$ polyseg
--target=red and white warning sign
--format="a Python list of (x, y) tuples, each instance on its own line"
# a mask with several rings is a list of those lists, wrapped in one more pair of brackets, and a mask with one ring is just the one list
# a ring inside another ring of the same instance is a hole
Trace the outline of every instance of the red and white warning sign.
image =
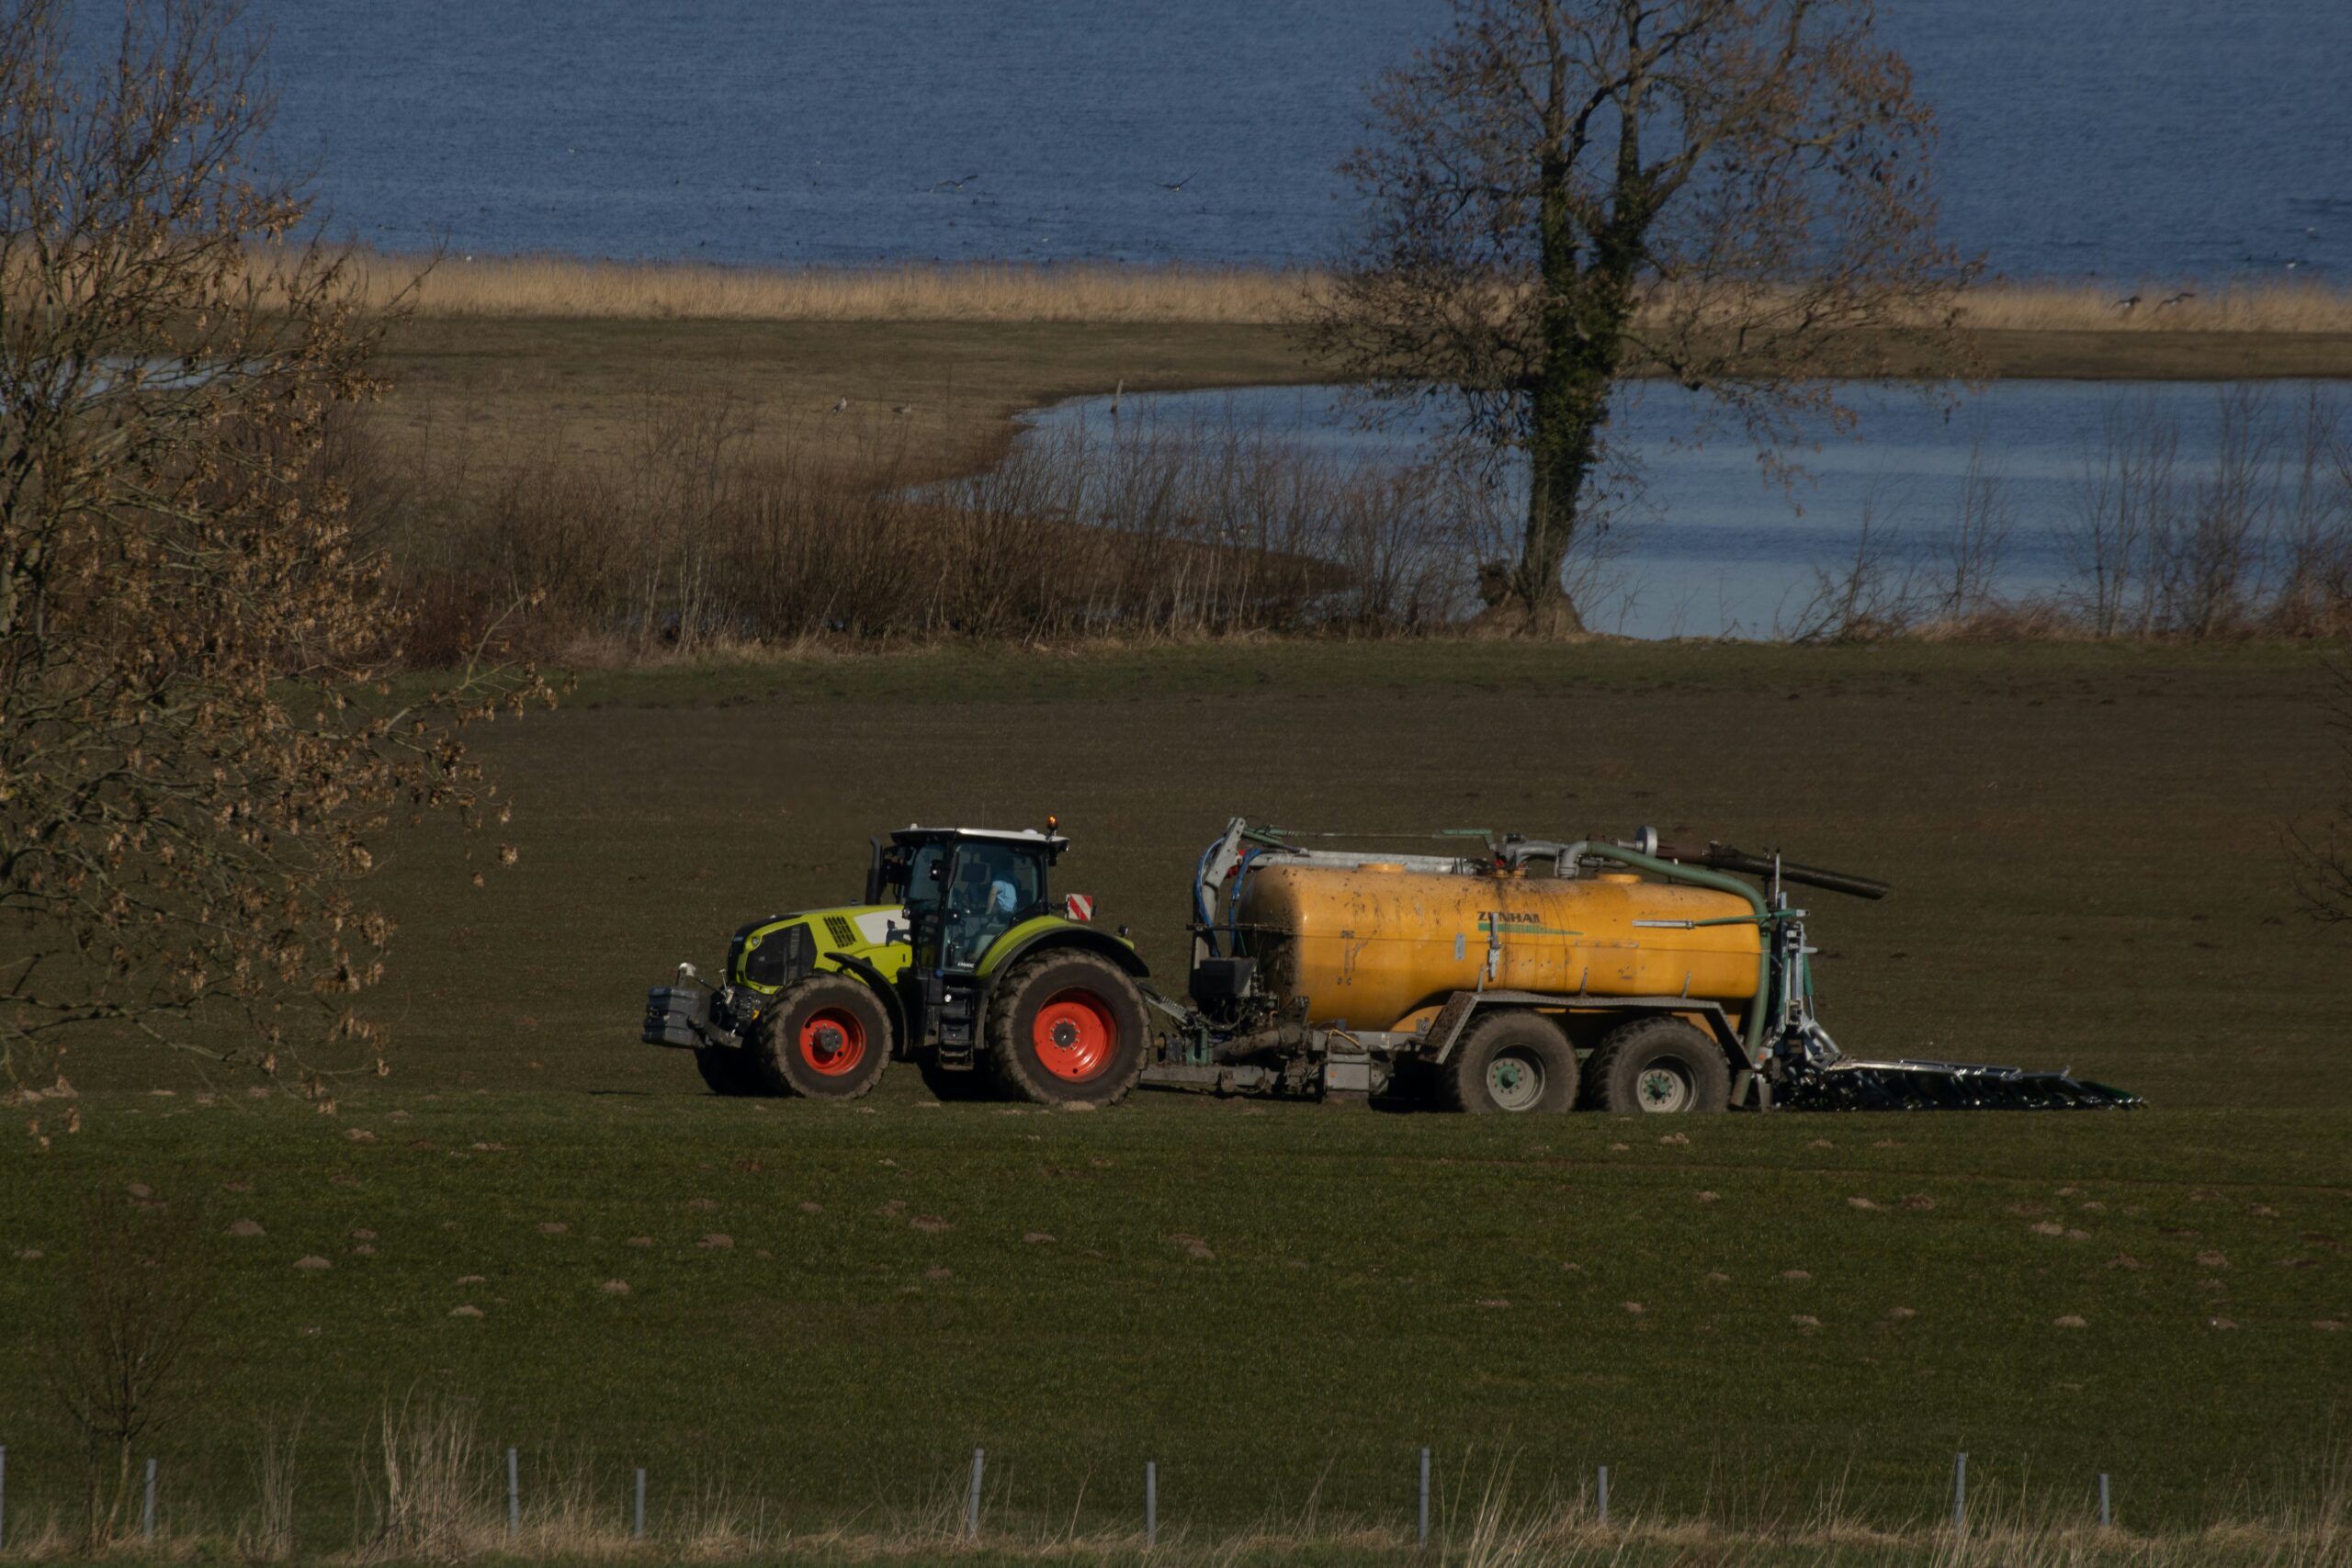
[(1091, 896), (1072, 893), (1066, 896), (1066, 917), (1073, 921), (1091, 922), (1093, 917), (1093, 900)]

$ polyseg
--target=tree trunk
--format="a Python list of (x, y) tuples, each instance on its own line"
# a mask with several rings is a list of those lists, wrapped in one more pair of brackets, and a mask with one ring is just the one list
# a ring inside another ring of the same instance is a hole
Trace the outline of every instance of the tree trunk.
[[(1568, 203), (1570, 167), (1562, 152), (1568, 84), (1565, 53), (1555, 40), (1541, 172), (1539, 285), (1543, 291), (1539, 366), (1530, 388), (1530, 486), (1527, 522), (1514, 588), (1527, 635), (1582, 633), (1585, 625), (1560, 576), (1579, 525), (1581, 492), (1596, 459), (1634, 295), (1633, 286), (1651, 209), (1639, 159), (1640, 90), (1630, 89), (1622, 101), (1612, 221), (1591, 237), (1590, 257), (1581, 256)], [(1629, 17), (1629, 46), (1638, 39), (1638, 22)]]

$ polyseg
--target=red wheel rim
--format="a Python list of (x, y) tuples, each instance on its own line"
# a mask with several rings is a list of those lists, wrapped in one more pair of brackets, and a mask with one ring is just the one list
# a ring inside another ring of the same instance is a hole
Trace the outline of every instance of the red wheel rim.
[(840, 1076), (854, 1071), (865, 1055), (866, 1042), (865, 1026), (854, 1013), (836, 1008), (821, 1008), (810, 1015), (800, 1028), (797, 1043), (801, 1059), (811, 1070), (825, 1076)]
[(1079, 1082), (1091, 1079), (1108, 1069), (1119, 1043), (1118, 1024), (1106, 1001), (1089, 989), (1074, 988), (1057, 993), (1039, 1008), (1033, 1024), (1032, 1042), (1039, 1061), (1047, 1072), (1066, 1081)]

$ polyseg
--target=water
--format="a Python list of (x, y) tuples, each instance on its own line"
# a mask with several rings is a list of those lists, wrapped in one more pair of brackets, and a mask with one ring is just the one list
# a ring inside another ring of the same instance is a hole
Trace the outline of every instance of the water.
[[(2177, 476), (2188, 485), (2216, 471), (2224, 388), (2208, 384), (2008, 380), (1961, 402), (1863, 386), (1842, 393), (1861, 413), (1860, 439), (1829, 438), (1791, 454), (1804, 471), (1791, 482), (1768, 474), (1752, 442), (1717, 433), (1699, 441), (1704, 400), (1668, 384), (1635, 384), (1616, 409), (1611, 435), (1645, 473), (1639, 499), (1619, 509), (1582, 607), (1593, 628), (1642, 637), (1787, 635), (1794, 629), (1824, 571), (1840, 572), (1852, 564), (1866, 512), (1891, 580), (1910, 574), (1913, 592), (1927, 597), (1948, 570), (1950, 536), (1973, 466), (2013, 519), (1994, 583), (2007, 599), (2065, 593), (2079, 585), (2083, 558), (2075, 535), (2081, 482), (2105, 454), (2110, 420), (2142, 430), (2159, 421), (2178, 430)], [(1367, 428), (1340, 388), (1288, 388), (1123, 396), (1119, 414), (1126, 428), (1183, 431), (1233, 422), (1279, 442), (1347, 464), (1410, 462), (1419, 451), (1416, 429)], [(2294, 430), (2313, 393), (2341, 402), (2340, 384), (2277, 382), (2256, 390), (2271, 464), (2291, 464), (2301, 454)], [(1041, 435), (1080, 425), (1093, 438), (1114, 429), (1105, 398), (1065, 401), (1032, 418)]]
[[(1331, 168), (1357, 141), (1363, 83), (1424, 40), (1442, 12), (1428, 0), (1209, 0), (1117, 6), (1065, 0), (978, 6), (967, 0), (713, 0), (664, 6), (602, 0), (482, 6), (478, 0), (258, 0), (282, 102), (276, 150), (290, 164), (315, 167), (335, 231), (378, 245), (778, 264), (990, 258), (1305, 262), (1328, 254), (1356, 210)], [(2015, 276), (2209, 276), (2243, 270), (2352, 269), (2352, 126), (2339, 77), (2352, 52), (2352, 6), (2342, 0), (1886, 0), (1883, 26), (1941, 113), (1946, 225), (1952, 239)], [(114, 7), (88, 5), (84, 28), (103, 32)]]

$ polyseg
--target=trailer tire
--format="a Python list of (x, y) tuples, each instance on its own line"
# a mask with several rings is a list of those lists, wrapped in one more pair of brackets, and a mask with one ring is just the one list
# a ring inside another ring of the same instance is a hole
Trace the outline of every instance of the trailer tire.
[(747, 1040), (750, 1053), (768, 1088), (775, 1093), (843, 1101), (863, 1097), (879, 1082), (891, 1055), (891, 1026), (883, 1003), (865, 982), (838, 973), (806, 976), (779, 992), (761, 1011)]
[(1611, 1114), (1720, 1112), (1727, 1109), (1730, 1085), (1729, 1065), (1720, 1044), (1697, 1027), (1674, 1017), (1648, 1017), (1621, 1025), (1605, 1035), (1584, 1067), (1587, 1103)]
[(998, 981), (989, 999), (985, 1034), (989, 1065), (998, 1083), (1010, 1092), (1038, 1104), (1109, 1106), (1122, 1100), (1140, 1077), (1148, 1053), (1148, 1021), (1142, 998), (1132, 977), (1102, 958), (1063, 948), (1023, 962)]
[(1437, 1075), (1442, 1101), (1453, 1110), (1473, 1113), (1566, 1112), (1573, 1108), (1577, 1099), (1578, 1075), (1575, 1049), (1557, 1024), (1541, 1014), (1521, 1010), (1489, 1010), (1470, 1026)]
[(692, 1051), (699, 1076), (712, 1093), (723, 1097), (746, 1097), (768, 1092), (749, 1050), (740, 1047), (701, 1046)]

